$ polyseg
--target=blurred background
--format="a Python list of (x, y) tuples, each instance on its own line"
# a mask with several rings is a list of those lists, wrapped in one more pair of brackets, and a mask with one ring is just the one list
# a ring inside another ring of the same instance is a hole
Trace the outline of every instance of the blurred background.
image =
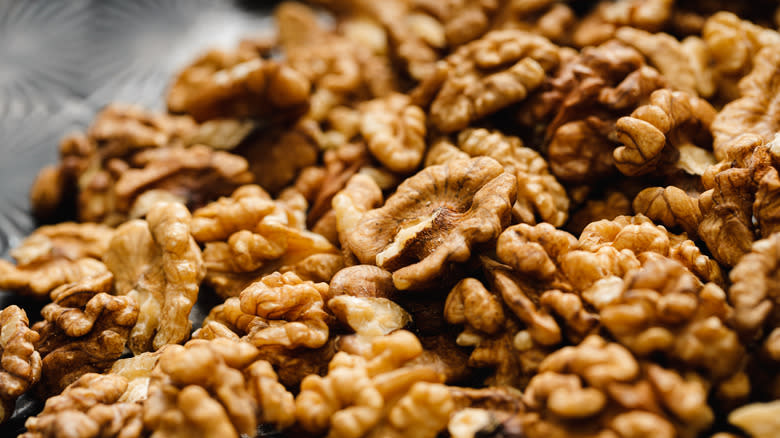
[[(173, 75), (207, 47), (233, 47), (243, 36), (268, 35), (273, 33), (270, 13), (276, 1), (186, 0), (0, 0), (0, 256), (8, 258), (8, 249), (15, 246), (36, 227), (29, 208), (29, 189), (39, 169), (48, 164), (56, 162), (59, 139), (69, 132), (86, 128), (100, 108), (112, 101), (137, 103), (149, 108), (163, 109), (164, 93)], [(22, 397), (12, 420), (0, 427), (0, 437), (15, 436), (23, 429), (24, 418), (41, 408), (29, 398)], [(0, 308), (20, 299), (0, 291)]]

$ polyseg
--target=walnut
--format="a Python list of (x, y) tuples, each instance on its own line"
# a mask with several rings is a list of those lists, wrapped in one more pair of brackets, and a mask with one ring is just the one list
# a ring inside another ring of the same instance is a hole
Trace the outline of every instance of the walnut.
[(122, 397), (128, 388), (127, 380), (120, 375), (87, 373), (71, 384), (59, 394), (47, 400), (42, 412), (35, 417), (28, 418), (25, 424), (27, 432), (20, 436), (24, 438), (106, 437), (133, 438), (145, 436), (143, 431), (142, 407), (139, 403), (122, 401)]
[(674, 0), (656, 0), (650, 1), (630, 0), (617, 2), (603, 1), (599, 2), (592, 12), (582, 19), (573, 34), (573, 42), (579, 47), (597, 45), (613, 37), (619, 26), (628, 26), (653, 32), (659, 32), (671, 17), (674, 4)]
[[(695, 175), (700, 175), (714, 160), (707, 151), (711, 142), (710, 125), (716, 114), (715, 109), (706, 101), (684, 92), (661, 89), (652, 93), (648, 104), (639, 107), (628, 117), (623, 117), (618, 120), (615, 126), (617, 138), (624, 144), (614, 150), (613, 155), (617, 168), (623, 173), (630, 176), (641, 175), (654, 171), (669, 172), (667, 169), (676, 167)], [(687, 156), (701, 156), (702, 160), (687, 160)]]
[(289, 65), (261, 58), (255, 53), (240, 50), (232, 52), (213, 49), (202, 55), (179, 73), (171, 85), (167, 98), (168, 109), (175, 113), (187, 113), (200, 122), (221, 117), (241, 118), (246, 117), (263, 118), (302, 113), (307, 106), (311, 85), (308, 79)]
[(42, 358), (42, 383), (39, 388), (46, 393), (55, 394), (86, 373), (108, 370), (112, 364), (124, 351), (128, 336), (139, 315), (139, 307), (133, 299), (129, 297), (110, 295), (113, 277), (110, 273), (104, 273), (96, 277), (83, 278), (79, 282), (62, 285), (51, 293), (53, 302), (44, 307), (41, 312), (44, 319), (31, 327), (41, 335), (35, 346)]
[(691, 237), (697, 236), (699, 225), (703, 219), (697, 200), (688, 195), (685, 191), (675, 186), (667, 186), (666, 188), (658, 187), (649, 187), (641, 191), (633, 200), (633, 209), (636, 213), (645, 215), (652, 220), (670, 228), (675, 227), (680, 227)]
[(539, 34), (559, 44), (568, 43), (571, 37), (571, 31), (576, 21), (575, 13), (568, 5), (552, 0), (516, 0), (503, 3), (492, 23), (492, 29), (519, 29)]
[(557, 66), (559, 61), (558, 48), (543, 37), (517, 30), (492, 31), (480, 39), (461, 47), (446, 59), (446, 75), (431, 75), (419, 86), (425, 89), (438, 90), (425, 93), (433, 96), (430, 111), (431, 122), (442, 132), (448, 133), (466, 128), (470, 123), (526, 98), (530, 92), (541, 85), (547, 73)]
[(300, 170), (317, 162), (319, 148), (311, 128), (306, 121), (300, 121), (291, 126), (287, 125), (275, 126), (264, 129), (233, 151), (247, 160), (249, 164), (249, 170), (254, 177), (254, 181), (265, 189), (275, 194), (294, 180)]
[(400, 306), (389, 299), (378, 297), (363, 297), (344, 295), (340, 295), (330, 299), (327, 303), (328, 308), (338, 320), (351, 328), (358, 336), (369, 338), (385, 335), (402, 328), (411, 322), (411, 316)]
[(605, 303), (599, 303), (601, 323), (618, 341), (640, 357), (661, 353), (692, 369), (703, 370), (714, 379), (729, 377), (737, 371), (745, 352), (736, 333), (727, 326), (732, 310), (726, 300), (726, 293), (713, 283), (704, 285), (679, 262), (659, 256), (654, 256), (645, 261), (642, 267), (627, 274), (622, 292)]
[(10, 254), (17, 262), (16, 266), (4, 260), (0, 260), (0, 288), (41, 298), (47, 297), (52, 290), (61, 285), (77, 281), (84, 277), (94, 276), (107, 272), (107, 268), (98, 260), (106, 250), (114, 232), (111, 228), (101, 225), (88, 223), (82, 224), (66, 222), (55, 225), (40, 227), (24, 240), (20, 246), (11, 250)]
[[(512, 201), (515, 197), (516, 183), (514, 176), (505, 172), (499, 163), (489, 157), (479, 157), (468, 160), (457, 160), (429, 167), (406, 180), (381, 208), (371, 210), (363, 215), (354, 231), (347, 236), (349, 247), (362, 263), (375, 264), (393, 272), (393, 280), (396, 287), (402, 290), (419, 288), (441, 276), (454, 263), (468, 261), (473, 245), (496, 239), (508, 222)], [(459, 190), (449, 190), (457, 186)]]
[[(626, 195), (618, 191), (610, 191), (604, 196), (598, 199), (590, 199), (586, 201), (584, 205), (572, 213), (566, 226), (566, 230), (576, 235), (580, 234), (586, 226), (592, 222), (604, 219), (611, 220), (618, 216), (631, 214), (631, 204)], [(656, 220), (655, 216), (650, 216), (647, 211), (640, 210), (635, 207), (634, 211), (638, 213), (642, 213)]]
[(777, 44), (761, 50), (755, 55), (753, 70), (739, 82), (739, 97), (725, 105), (712, 122), (712, 131), (714, 139), (713, 148), (717, 160), (724, 160), (728, 155), (730, 145), (738, 144), (737, 138), (741, 135), (747, 133), (758, 135), (767, 143), (772, 141), (780, 126), (777, 121), (780, 117), (777, 113), (778, 103), (777, 98), (780, 87), (775, 79), (775, 73), (780, 66), (780, 52), (777, 48)]
[(774, 335), (780, 322), (780, 295), (776, 286), (778, 251), (780, 243), (780, 234), (775, 233), (765, 239), (759, 240), (753, 244), (750, 252), (743, 256), (730, 273), (732, 284), (728, 291), (729, 301), (734, 305), (734, 325), (741, 335), (750, 341), (758, 340), (764, 343), (764, 347), (774, 360), (780, 360), (780, 340)]
[(694, 437), (710, 425), (715, 415), (707, 404), (705, 383), (694, 376), (685, 377), (652, 363), (640, 363), (623, 347), (593, 335), (575, 347), (565, 347), (551, 354), (540, 365), (539, 374), (532, 378), (523, 398), (529, 410), (523, 417), (524, 433), (529, 437), (641, 436), (640, 434), (664, 437)]
[(445, 427), (449, 414), (448, 410), (454, 407), (449, 398), (449, 394), (445, 395), (436, 387), (423, 386), (413, 390), (419, 383), (437, 383), (442, 377), (428, 367), (404, 367), (403, 365), (421, 354), (423, 349), (418, 339), (411, 333), (401, 330), (385, 336), (375, 338), (365, 358), (341, 352), (336, 354), (330, 362), (328, 374), (324, 377), (309, 375), (301, 382), (301, 390), (296, 399), (296, 418), (303, 429), (311, 433), (321, 433), (329, 430), (330, 437), (363, 436), (374, 436), (372, 430), (382, 431), (388, 434), (379, 436), (405, 436), (399, 433), (391, 435), (386, 430), (400, 429), (398, 433), (413, 426), (409, 417), (414, 415), (408, 409), (415, 405), (422, 411), (430, 409), (431, 418), (421, 422), (440, 423), (435, 431), (426, 430), (421, 436), (435, 436), (435, 432)]
[[(741, 89), (738, 84), (743, 77), (750, 73), (759, 60), (757, 54), (762, 48), (772, 46), (780, 43), (780, 36), (777, 32), (742, 19), (730, 12), (720, 11), (707, 18), (703, 26), (701, 33), (709, 52), (717, 86), (718, 96), (726, 102), (739, 98)], [(715, 151), (719, 150), (716, 144)]]
[(201, 144), (211, 147), (212, 149), (229, 151), (234, 149), (241, 144), (251, 135), (257, 126), (257, 123), (251, 120), (243, 119), (215, 119), (199, 124), (194, 132), (186, 138), (186, 142), (190, 145)]
[(166, 345), (164, 347), (154, 352), (147, 352), (131, 357), (117, 360), (110, 369), (108, 374), (117, 375), (123, 377), (127, 380), (127, 388), (119, 399), (120, 402), (142, 402), (148, 398), (149, 385), (152, 372), (157, 364), (162, 353), (167, 349)]
[(138, 303), (140, 311), (138, 321), (130, 332), (129, 347), (135, 353), (156, 350), (167, 344), (182, 342), (189, 336), (191, 324), (188, 318), (191, 309), (197, 299), (200, 283), (206, 273), (200, 250), (190, 234), (191, 215), (183, 205), (175, 203), (159, 203), (149, 212), (146, 220), (133, 220), (119, 226), (103, 259), (116, 278), (116, 295), (126, 296)]
[(360, 131), (371, 153), (386, 167), (392, 171), (402, 173), (408, 173), (417, 169), (422, 160), (426, 145), (425, 141), (426, 129), (425, 123), (426, 119), (425, 114), (422, 109), (412, 104), (409, 96), (398, 94), (392, 94), (382, 98), (369, 101), (361, 105), (362, 113)]
[(144, 404), (143, 422), (155, 437), (212, 436), (219, 434), (236, 437), (240, 434), (255, 436), (258, 421), (281, 428), (289, 426), (294, 419), (294, 404), (292, 395), (277, 382), (275, 373), (267, 362), (256, 360), (259, 353), (256, 348), (244, 342), (224, 339), (190, 341), (184, 346), (172, 345), (163, 352), (155, 369), (152, 374), (148, 399)]
[(29, 328), (29, 322), (24, 310), (13, 304), (3, 309), (0, 313), (0, 355), (1, 359), (0, 364), (0, 423), (5, 422), (13, 413), (16, 398), (23, 394), (40, 379), (42, 366), (40, 353), (33, 348), (39, 339), (39, 334)]
[(518, 115), (522, 124), (533, 125), (545, 120), (549, 120), (545, 133), (545, 141), (550, 168), (559, 180), (578, 183), (585, 182), (592, 183), (594, 178), (603, 179), (613, 172), (612, 150), (617, 146), (612, 137), (615, 121), (646, 101), (654, 90), (665, 87), (667, 81), (656, 70), (645, 65), (642, 55), (634, 49), (618, 41), (610, 41), (597, 47), (587, 47), (578, 55), (564, 60), (554, 77), (545, 82), (540, 91), (528, 99)]
[(730, 413), (728, 418), (730, 423), (739, 427), (749, 433), (752, 438), (769, 438), (777, 435), (780, 431), (780, 426), (777, 414), (780, 407), (780, 401), (775, 401), (764, 403), (753, 403), (742, 407)]
[(328, 294), (328, 299), (342, 295), (358, 297), (397, 299), (398, 292), (393, 283), (391, 273), (379, 267), (371, 265), (355, 265), (343, 269), (336, 273), (330, 282)]
[(383, 201), (382, 192), (375, 182), (367, 175), (357, 174), (350, 178), (345, 187), (333, 197), (332, 204), (335, 215), (339, 241), (344, 253), (351, 253), (348, 236), (355, 231), (363, 215), (368, 211), (382, 205)]
[(343, 264), (341, 257), (336, 254), (337, 249), (322, 236), (305, 230), (303, 216), (306, 204), (301, 194), (284, 191), (277, 200), (272, 200), (268, 194), (258, 186), (242, 186), (229, 198), (224, 198), (195, 211), (192, 226), (194, 238), (206, 243), (203, 255), (207, 271), (205, 282), (215, 288), (216, 292), (223, 297), (237, 296), (250, 283), (266, 274), (279, 270), (284, 272), (291, 271), (313, 279), (328, 280)]

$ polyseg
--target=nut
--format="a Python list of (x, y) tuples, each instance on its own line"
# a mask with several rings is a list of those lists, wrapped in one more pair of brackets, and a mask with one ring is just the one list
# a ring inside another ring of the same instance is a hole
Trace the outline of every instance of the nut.
[(40, 353), (34, 347), (39, 340), (39, 334), (29, 328), (29, 323), (25, 311), (14, 304), (3, 309), (0, 313), (0, 355), (1, 359), (0, 364), (0, 424), (12, 416), (16, 398), (25, 392), (40, 379), (42, 366)]

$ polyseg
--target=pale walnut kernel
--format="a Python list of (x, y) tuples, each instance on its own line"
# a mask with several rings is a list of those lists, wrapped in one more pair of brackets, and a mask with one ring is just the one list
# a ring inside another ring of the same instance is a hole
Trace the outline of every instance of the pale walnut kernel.
[(347, 238), (350, 248), (361, 262), (380, 266), (393, 272), (393, 281), (400, 290), (419, 288), (441, 276), (453, 263), (464, 262), (471, 256), (471, 247), (497, 238), (508, 222), (512, 201), (515, 197), (516, 185), (515, 177), (505, 172), (499, 163), (487, 156), (472, 159), (451, 161), (442, 165), (431, 166), (405, 181), (381, 208), (372, 210), (363, 215), (356, 228)]
[(19, 437), (28, 438), (87, 438), (94, 437), (117, 438), (139, 438), (145, 436), (143, 432), (142, 405), (137, 403), (121, 401), (121, 398), (126, 391), (128, 385), (126, 379), (118, 375), (89, 373), (82, 376), (66, 388), (58, 395), (52, 397), (47, 400), (42, 412), (35, 417), (28, 418), (25, 424), (27, 432)]
[(16, 399), (25, 392), (40, 379), (42, 366), (40, 353), (34, 347), (40, 337), (37, 332), (29, 328), (29, 322), (25, 312), (17, 306), (12, 305), (3, 309), (0, 313), (0, 382), (0, 424), (9, 419), (13, 412)]
[(134, 353), (156, 350), (167, 344), (182, 342), (189, 336), (191, 324), (188, 318), (191, 309), (197, 298), (200, 283), (205, 274), (201, 252), (190, 233), (191, 215), (183, 205), (175, 203), (159, 203), (149, 212), (146, 220), (135, 220), (127, 222), (119, 227), (103, 259), (116, 278), (116, 294), (130, 297), (137, 302), (140, 310), (138, 321), (130, 334), (129, 347)]
[(51, 293), (53, 302), (44, 307), (41, 312), (44, 319), (31, 327), (41, 335), (35, 345), (42, 358), (42, 382), (40, 389), (47, 395), (56, 394), (84, 374), (92, 372), (104, 372), (123, 354), (131, 329), (139, 315), (139, 307), (133, 299), (129, 297), (110, 295), (113, 277), (109, 272), (96, 277), (85, 278), (76, 283), (63, 285)]
[(728, 418), (730, 423), (739, 427), (748, 433), (753, 438), (770, 438), (776, 436), (780, 433), (780, 422), (778, 422), (778, 414), (780, 410), (780, 401), (777, 400), (765, 403), (754, 403), (741, 407), (729, 414)]
[[(628, 117), (623, 117), (618, 120), (615, 127), (617, 137), (624, 145), (615, 149), (613, 155), (617, 168), (623, 173), (630, 176), (641, 175), (658, 170), (665, 172), (674, 167), (681, 168), (688, 173), (697, 174), (703, 173), (705, 168), (714, 163), (714, 158), (707, 157), (706, 151), (711, 141), (710, 126), (716, 114), (715, 110), (707, 101), (683, 92), (662, 89), (652, 93), (648, 104), (639, 107)], [(703, 149), (704, 162), (700, 163), (690, 163), (683, 160), (683, 156), (690, 153), (685, 148)]]
[(416, 170), (422, 161), (426, 146), (425, 140), (426, 130), (425, 122), (426, 118), (422, 109), (412, 104), (409, 96), (398, 94), (392, 94), (383, 98), (366, 102), (361, 105), (362, 114), (361, 118), (360, 131), (371, 153), (386, 167), (394, 172), (407, 173)]
[(110, 228), (99, 224), (65, 222), (55, 225), (40, 227), (24, 240), (20, 246), (11, 250), (10, 255), (17, 261), (16, 265), (0, 259), (0, 288), (27, 295), (44, 298), (56, 287), (77, 281), (84, 277), (94, 276), (107, 272), (107, 267), (99, 261), (115, 231)]
[(461, 47), (446, 59), (447, 65), (443, 80), (433, 74), (420, 85), (424, 88), (439, 89), (433, 95), (430, 112), (431, 122), (442, 132), (452, 132), (466, 128), (470, 123), (526, 98), (530, 92), (541, 85), (547, 72), (556, 67), (559, 61), (558, 48), (543, 37), (517, 30), (492, 31), (482, 38)]
[(351, 177), (344, 188), (335, 195), (332, 200), (332, 207), (336, 217), (336, 223), (339, 241), (346, 258), (353, 259), (349, 245), (348, 236), (355, 231), (362, 217), (367, 211), (380, 206), (383, 202), (383, 196), (381, 190), (371, 178), (365, 175), (358, 174)]

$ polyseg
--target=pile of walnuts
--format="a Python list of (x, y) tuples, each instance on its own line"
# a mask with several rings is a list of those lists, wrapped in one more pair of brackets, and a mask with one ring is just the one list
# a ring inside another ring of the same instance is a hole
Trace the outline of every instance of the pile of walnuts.
[(118, 103), (105, 107), (86, 131), (69, 135), (60, 144), (60, 162), (41, 171), (30, 193), (35, 214), (45, 224), (9, 253), (16, 262), (0, 261), (0, 287), (43, 304), (40, 318), (15, 305), (0, 310), (0, 423), (10, 418), (21, 394), (47, 401), (39, 415), (26, 419), (25, 438), (250, 437), (274, 432), (285, 436), (457, 438), (780, 437), (780, 34), (777, 2), (633, 0), (566, 3), (554, 0), (312, 0), (310, 5), (285, 1), (274, 10), (278, 31), (273, 39), (243, 41), (234, 50), (211, 50), (183, 69), (170, 85), (165, 114)]

